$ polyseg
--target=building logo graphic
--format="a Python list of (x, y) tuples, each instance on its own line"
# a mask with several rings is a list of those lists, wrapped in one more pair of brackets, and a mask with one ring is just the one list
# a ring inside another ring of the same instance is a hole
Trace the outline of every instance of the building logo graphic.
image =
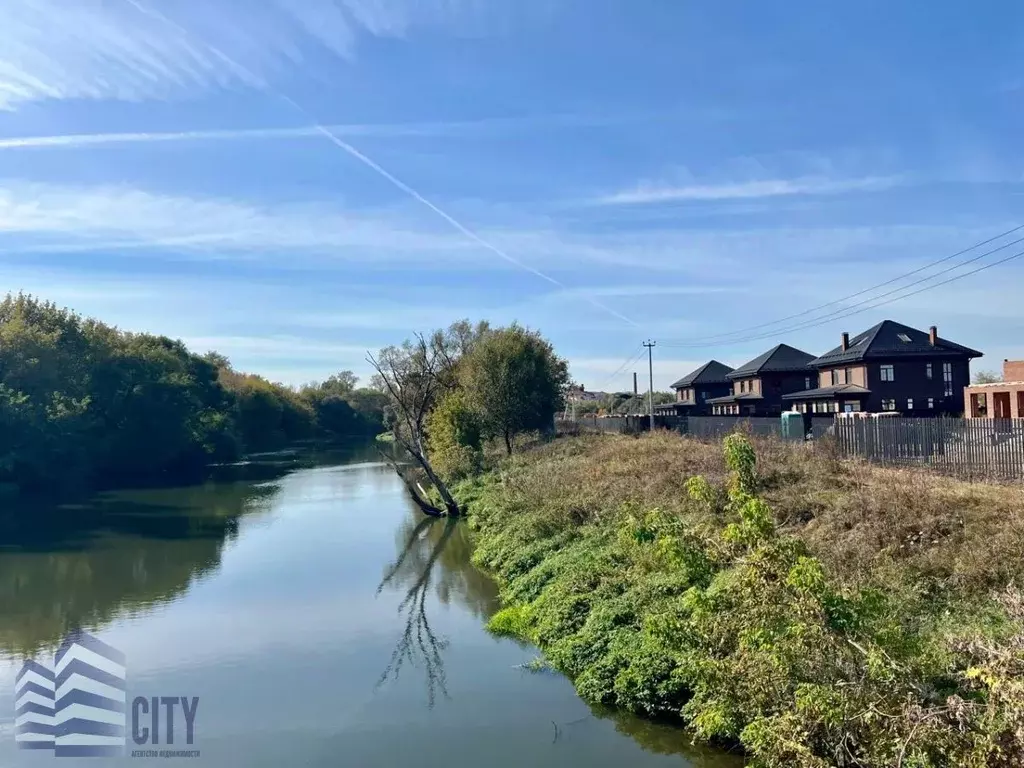
[(25, 662), (15, 681), (15, 721), (17, 746), (22, 749), (49, 750), (59, 757), (115, 756), (124, 754), (126, 717), (126, 679), (125, 656), (119, 651), (85, 632), (75, 632), (66, 638), (51, 660), (30, 660)]

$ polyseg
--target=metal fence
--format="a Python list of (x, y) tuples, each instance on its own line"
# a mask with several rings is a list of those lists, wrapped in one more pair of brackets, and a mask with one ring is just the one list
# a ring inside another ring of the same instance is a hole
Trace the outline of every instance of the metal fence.
[[(901, 417), (865, 418), (838, 418), (823, 416), (808, 418), (806, 430), (813, 441), (832, 435), (838, 450), (843, 456), (860, 458), (883, 465), (927, 467), (962, 478), (991, 478), (1009, 480), (1024, 480), (1024, 419), (905, 418)], [(705, 439), (716, 439), (738, 430), (763, 437), (781, 437), (781, 419), (777, 417), (684, 417), (655, 415), (655, 427)], [(621, 417), (581, 417), (574, 421), (556, 421), (556, 430), (561, 433), (598, 432), (637, 434), (650, 429), (648, 416)]]
[(834, 430), (838, 448), (844, 455), (860, 457), (876, 463), (900, 466), (925, 466), (963, 478), (991, 478), (1024, 480), (1024, 419), (892, 418), (837, 419)]
[[(691, 417), (654, 415), (655, 429), (666, 429), (700, 438), (710, 439), (723, 437), (737, 430), (764, 437), (782, 437), (781, 417), (777, 416), (771, 417), (720, 416), (716, 417)], [(556, 422), (556, 430), (561, 433), (597, 432), (635, 434), (650, 430), (650, 420), (648, 416), (599, 417), (598, 416), (579, 417), (574, 421), (568, 420)], [(823, 437), (832, 425), (832, 417), (822, 417), (810, 418), (807, 430), (813, 439)]]
[(649, 417), (629, 416), (604, 417), (592, 416), (581, 416), (573, 420), (556, 420), (556, 431), (560, 433), (599, 432), (633, 434), (649, 430)]

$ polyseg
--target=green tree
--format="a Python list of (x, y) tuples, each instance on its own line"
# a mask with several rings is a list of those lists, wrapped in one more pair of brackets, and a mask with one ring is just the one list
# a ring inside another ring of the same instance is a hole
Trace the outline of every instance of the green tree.
[(370, 390), (355, 390), (356, 377), (345, 370), (301, 392), (258, 376), (236, 372), (224, 355), (213, 351), (201, 356), (191, 353), (182, 342), (161, 336), (128, 333), (38, 299), (21, 294), (0, 300), (0, 485), (14, 485), (28, 490), (126, 477), (139, 478), (190, 473), (210, 462), (231, 460), (245, 450), (265, 450), (313, 436), (318, 429), (345, 437), (375, 432), (382, 422), (383, 396)]
[(460, 382), (465, 390), (468, 404), (479, 416), (485, 436), (502, 439), (508, 453), (512, 454), (516, 436), (529, 431), (550, 429), (556, 413), (564, 408), (564, 396), (569, 380), (567, 363), (556, 355), (551, 345), (536, 332), (514, 324), (510, 327), (487, 332), (460, 364)]
[(973, 379), (973, 384), (987, 384), (1000, 382), (1002, 380), (1000, 376), (994, 372), (990, 371), (979, 371), (974, 374)]
[(464, 390), (456, 389), (444, 396), (428, 417), (429, 453), (438, 470), (449, 480), (458, 480), (480, 470), (482, 463), (482, 427), (479, 416), (469, 405)]

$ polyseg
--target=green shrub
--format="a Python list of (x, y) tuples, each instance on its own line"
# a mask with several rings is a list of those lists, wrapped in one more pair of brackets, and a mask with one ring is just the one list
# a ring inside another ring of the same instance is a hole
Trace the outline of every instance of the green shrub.
[[(887, 569), (843, 581), (803, 538), (781, 529), (771, 504), (759, 494), (766, 481), (757, 475), (753, 446), (740, 434), (726, 439), (725, 460), (731, 472), (720, 487), (703, 478), (669, 479), (684, 503), (647, 505), (628, 500), (602, 506), (575, 489), (555, 496), (538, 493), (542, 485), (520, 457), (475, 488), (474, 521), (481, 541), (475, 559), (498, 575), (507, 607), (492, 619), (491, 628), (538, 644), (552, 665), (571, 677), (583, 698), (647, 715), (679, 714), (701, 738), (741, 744), (756, 765), (774, 768), (833, 766), (1006, 767), (1024, 765), (1024, 597), (1009, 589), (997, 603), (977, 594), (968, 600), (909, 569)], [(576, 441), (559, 452), (557, 462), (583, 461)], [(537, 469), (546, 475), (564, 470), (558, 464)]]

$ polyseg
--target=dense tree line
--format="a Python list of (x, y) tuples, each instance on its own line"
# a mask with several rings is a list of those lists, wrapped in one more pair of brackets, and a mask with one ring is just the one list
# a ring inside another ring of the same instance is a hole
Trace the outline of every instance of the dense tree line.
[(7, 296), (0, 304), (0, 483), (33, 490), (126, 478), (188, 474), (210, 463), (235, 460), (246, 452), (272, 450), (298, 440), (315, 438), (344, 439), (375, 434), (382, 428), (383, 393), (356, 388), (356, 379), (349, 371), (297, 389), (234, 370), (225, 356), (213, 353), (202, 356), (190, 352), (183, 343), (163, 336), (126, 332), (28, 295)]

